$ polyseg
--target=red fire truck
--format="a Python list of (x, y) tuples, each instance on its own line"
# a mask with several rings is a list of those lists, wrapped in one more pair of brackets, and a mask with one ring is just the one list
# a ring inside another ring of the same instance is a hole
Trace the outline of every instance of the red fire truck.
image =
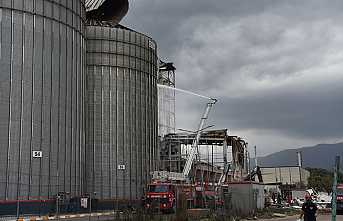
[(154, 212), (173, 213), (176, 209), (177, 203), (181, 203), (178, 199), (184, 200), (185, 205), (184, 206), (188, 208), (217, 208), (223, 206), (223, 200), (218, 198), (218, 195), (214, 187), (207, 187), (203, 190), (204, 187), (188, 184), (176, 184), (169, 182), (153, 182), (152, 184), (148, 185), (148, 189), (144, 205), (146, 210), (149, 212)]
[(338, 186), (337, 184), (337, 198), (336, 198), (337, 212), (339, 214), (343, 214), (343, 184), (339, 184)]
[[(195, 188), (193, 185), (185, 184), (175, 184), (167, 182), (154, 182), (149, 184), (144, 205), (145, 205), (145, 209), (151, 212), (160, 211), (165, 213), (170, 212), (175, 212), (176, 208), (177, 201), (177, 197), (181, 194), (183, 194), (187, 201), (187, 204), (191, 204), (194, 202), (195, 194)], [(191, 205), (187, 205), (188, 208)]]

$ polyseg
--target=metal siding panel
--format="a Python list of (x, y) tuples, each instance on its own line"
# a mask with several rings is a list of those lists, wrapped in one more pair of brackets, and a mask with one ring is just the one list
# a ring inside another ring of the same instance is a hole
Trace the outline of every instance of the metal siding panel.
[(110, 80), (109, 75), (110, 71), (108, 66), (106, 67), (102, 67), (102, 123), (102, 128), (103, 156), (103, 162), (104, 166), (103, 179), (103, 188), (104, 194), (103, 194), (105, 198), (110, 198), (110, 175), (111, 171), (110, 164), (110, 135), (109, 131), (110, 125), (110, 114), (109, 109), (110, 103), (109, 96), (110, 84), (109, 86)]
[(53, 194), (58, 193), (59, 189), (58, 188), (58, 175), (59, 167), (58, 169), (59, 139), (59, 99), (60, 77), (60, 71), (59, 73), (60, 65), (60, 60), (58, 59), (60, 50), (60, 43), (59, 26), (57, 22), (53, 21), (52, 24), (52, 52), (51, 57), (52, 55), (51, 74), (52, 74), (51, 79), (51, 129), (51, 141), (50, 164), (50, 192)]
[[(66, 138), (65, 149), (65, 166), (64, 170), (65, 176), (65, 191), (67, 192), (71, 192), (71, 172), (70, 170), (72, 165), (71, 164), (72, 143), (72, 115), (71, 117), (72, 109), (72, 75), (73, 77), (72, 68), (72, 37), (71, 30), (68, 26), (66, 32), (67, 38), (67, 45), (66, 43), (67, 51), (66, 62), (67, 66), (66, 79), (66, 95), (65, 100), (66, 122), (66, 129), (65, 134)], [(70, 12), (67, 12), (67, 18), (69, 13)]]
[(42, 167), (41, 180), (42, 190), (41, 195), (45, 196), (49, 196), (50, 185), (50, 163), (51, 155), (50, 157), (51, 144), (50, 146), (51, 140), (51, 118), (51, 61), (51, 55), (52, 51), (51, 44), (51, 22), (44, 18), (44, 36), (42, 44), (44, 49), (43, 52), (43, 85), (42, 92), (43, 90), (42, 107), (42, 146), (41, 150), (43, 151), (43, 155), (41, 169)]
[[(32, 149), (37, 151), (41, 150), (42, 120), (42, 85), (43, 77), (42, 79), (43, 72), (42, 68), (43, 66), (42, 62), (43, 58), (43, 49), (42, 45), (43, 39), (43, 18), (35, 15), (35, 27), (34, 54), (34, 84), (33, 89), (34, 93), (33, 104), (33, 130), (32, 145)], [(33, 159), (32, 162), (31, 172), (32, 180), (31, 187), (32, 185), (31, 194), (31, 199), (39, 199), (41, 192), (40, 186), (41, 176), (41, 159)]]
[(6, 196), (7, 170), (7, 153), (9, 134), (8, 126), (10, 117), (9, 113), (10, 107), (9, 96), (10, 98), (10, 85), (11, 57), (11, 11), (3, 9), (1, 11), (1, 45), (0, 74), (0, 111), (0, 144), (2, 148), (3, 146), (2, 153), (0, 156), (0, 164), (1, 168), (0, 181), (1, 188), (0, 192), (0, 196), (3, 200)]
[(22, 108), (23, 110), (22, 117), (23, 115), (22, 130), (22, 142), (21, 175), (21, 195), (23, 199), (27, 199), (29, 190), (30, 174), (31, 151), (30, 146), (31, 142), (31, 119), (32, 97), (32, 70), (33, 66), (32, 62), (33, 52), (33, 16), (27, 13), (25, 16), (24, 41), (24, 54), (23, 77), (23, 104)]

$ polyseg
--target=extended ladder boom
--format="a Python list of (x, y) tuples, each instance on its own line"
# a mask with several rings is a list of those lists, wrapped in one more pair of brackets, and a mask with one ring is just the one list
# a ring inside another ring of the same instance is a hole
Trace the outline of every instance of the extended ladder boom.
[(189, 155), (185, 164), (185, 166), (182, 173), (171, 172), (165, 171), (156, 171), (152, 172), (152, 178), (155, 180), (163, 180), (163, 179), (175, 181), (186, 181), (190, 172), (192, 168), (193, 162), (195, 158), (198, 153), (198, 146), (202, 131), (204, 128), (205, 123), (209, 116), (211, 110), (214, 105), (216, 104), (217, 100), (213, 98), (202, 96), (203, 97), (209, 99), (209, 101), (206, 106), (204, 113), (200, 121), (199, 126), (192, 144)]
[(211, 98), (209, 102), (208, 102), (204, 113), (199, 124), (198, 130), (196, 132), (196, 136), (192, 144), (189, 156), (188, 157), (184, 168), (182, 173), (185, 178), (188, 177), (190, 171), (192, 167), (192, 165), (197, 153), (198, 153), (198, 146), (202, 131), (205, 123), (208, 118), (209, 115), (212, 108), (217, 101), (216, 99)]

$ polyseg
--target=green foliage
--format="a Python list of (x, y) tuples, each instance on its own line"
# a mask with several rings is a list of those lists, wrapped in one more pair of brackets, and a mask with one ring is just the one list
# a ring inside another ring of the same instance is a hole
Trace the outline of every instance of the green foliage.
[[(327, 170), (319, 168), (306, 168), (306, 170), (310, 171), (310, 176), (308, 180), (308, 187), (311, 188), (315, 189), (317, 191), (321, 191), (330, 193), (332, 191), (333, 179), (333, 172), (331, 172)], [(338, 177), (338, 183), (342, 183), (343, 181), (343, 174), (339, 172)]]

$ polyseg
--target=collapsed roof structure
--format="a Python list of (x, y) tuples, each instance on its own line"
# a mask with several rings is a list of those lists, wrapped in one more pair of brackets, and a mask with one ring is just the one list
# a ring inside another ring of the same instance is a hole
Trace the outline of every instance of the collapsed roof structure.
[(129, 4), (128, 0), (86, 0), (85, 4), (87, 15), (87, 20), (110, 21), (118, 24), (127, 13), (129, 8)]

